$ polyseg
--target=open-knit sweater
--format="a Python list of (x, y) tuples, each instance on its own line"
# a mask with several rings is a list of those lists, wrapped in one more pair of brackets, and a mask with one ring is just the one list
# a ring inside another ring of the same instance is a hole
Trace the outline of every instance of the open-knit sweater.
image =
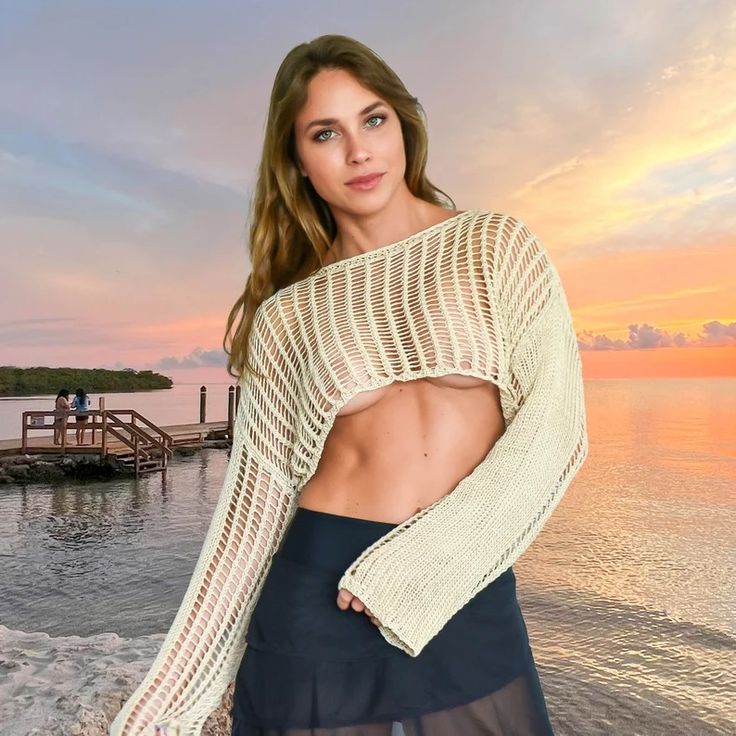
[(498, 386), (506, 429), (482, 461), (447, 494), (407, 519), (364, 550), (344, 572), (334, 593), (343, 587), (358, 597), (380, 622), (375, 633), (414, 658), (471, 598), (511, 566), (537, 535), (588, 455), (581, 360), (567, 300), (557, 271), (540, 241), (520, 220), (506, 214), (472, 208), (399, 241), (331, 263), (279, 290), (259, 305), (249, 339), (250, 360), (262, 377), (242, 374), (230, 457), (218, 502), (185, 596), (152, 667), (112, 724), (111, 735), (153, 734), (156, 723), (181, 736), (196, 736), (233, 681), (246, 648), (245, 633), (273, 557), (296, 510), (300, 490), (313, 475), (337, 412), (356, 394), (394, 382), (456, 374), (484, 378)]

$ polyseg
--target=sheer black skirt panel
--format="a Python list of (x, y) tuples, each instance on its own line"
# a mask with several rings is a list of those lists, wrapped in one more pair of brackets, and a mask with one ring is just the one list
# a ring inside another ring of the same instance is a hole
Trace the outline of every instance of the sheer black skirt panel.
[(543, 694), (517, 597), (514, 571), (510, 568), (464, 606), (415, 658), (387, 643), (365, 613), (337, 607), (337, 584), (344, 571), (363, 549), (387, 532), (395, 525), (298, 508), (267, 576), (247, 631), (247, 646), (235, 681), (232, 736), (548, 736), (552, 731)]

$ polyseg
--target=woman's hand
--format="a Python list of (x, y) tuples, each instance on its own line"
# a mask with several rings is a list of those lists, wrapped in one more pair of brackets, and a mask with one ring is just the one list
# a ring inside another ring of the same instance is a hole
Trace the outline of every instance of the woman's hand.
[(346, 589), (340, 589), (337, 598), (337, 605), (341, 610), (345, 610), (349, 607), (358, 612), (364, 611), (375, 625), (379, 626), (381, 625), (377, 618), (373, 616), (369, 610), (365, 606), (363, 602), (356, 596), (355, 596)]

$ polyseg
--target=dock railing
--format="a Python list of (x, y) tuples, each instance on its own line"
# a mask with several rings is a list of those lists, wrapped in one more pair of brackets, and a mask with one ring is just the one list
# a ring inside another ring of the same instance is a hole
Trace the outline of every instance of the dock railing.
[[(141, 462), (151, 465), (155, 455), (159, 460), (155, 469), (165, 469), (173, 453), (173, 441), (171, 435), (134, 409), (91, 409), (83, 412), (74, 410), (44, 410), (23, 411), (22, 419), (21, 452), (26, 453), (32, 450), (29, 444), (29, 433), (38, 430), (59, 429), (61, 442), (56, 446), (62, 454), (70, 447), (67, 442), (67, 433), (73, 427), (77, 429), (77, 425), (71, 425), (68, 420), (72, 416), (84, 416), (89, 417), (84, 424), (85, 431), (91, 431), (92, 445), (72, 445), (76, 448), (89, 447), (89, 452), (101, 454), (104, 458), (109, 452), (109, 438), (114, 438), (129, 450), (134, 460), (136, 476), (140, 474)], [(99, 446), (95, 440), (97, 431), (101, 433)], [(45, 419), (49, 417), (53, 418), (49, 424)]]

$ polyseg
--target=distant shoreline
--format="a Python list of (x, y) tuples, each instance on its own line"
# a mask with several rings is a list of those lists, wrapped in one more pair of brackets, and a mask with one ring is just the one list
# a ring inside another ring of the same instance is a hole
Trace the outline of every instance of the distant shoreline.
[[(173, 386), (149, 386), (99, 389), (93, 387), (85, 388), (86, 393), (91, 395), (98, 394), (133, 393), (154, 390), (167, 390), (175, 388)], [(46, 399), (50, 396), (55, 397), (59, 389), (50, 390), (41, 389), (37, 390), (31, 390), (25, 393), (13, 392), (15, 393), (0, 393), (0, 399), (26, 399), (33, 398)], [(71, 388), (69, 393), (73, 393)]]
[(12, 397), (25, 398), (36, 395), (47, 396), (56, 396), (61, 388), (65, 388), (74, 393), (78, 387), (82, 387), (87, 394), (120, 393), (158, 389), (171, 389), (174, 384), (173, 380), (168, 376), (148, 370), (139, 371), (127, 368), (121, 370), (99, 369), (88, 369), (64, 367), (55, 368), (47, 367), (36, 367), (24, 368), (13, 366), (0, 366), (0, 397), (5, 398)]

